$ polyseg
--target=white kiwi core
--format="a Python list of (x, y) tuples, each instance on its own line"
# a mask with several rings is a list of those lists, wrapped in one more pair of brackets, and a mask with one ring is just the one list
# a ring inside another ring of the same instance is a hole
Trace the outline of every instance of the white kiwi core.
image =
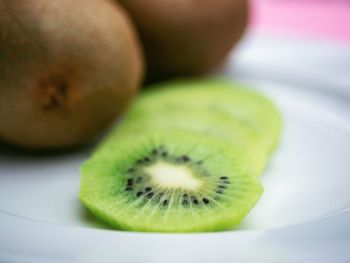
[(192, 170), (184, 165), (176, 165), (162, 161), (159, 161), (144, 169), (151, 177), (152, 182), (156, 185), (166, 188), (172, 188), (188, 190), (195, 190), (199, 188), (202, 183), (199, 179), (195, 178)]

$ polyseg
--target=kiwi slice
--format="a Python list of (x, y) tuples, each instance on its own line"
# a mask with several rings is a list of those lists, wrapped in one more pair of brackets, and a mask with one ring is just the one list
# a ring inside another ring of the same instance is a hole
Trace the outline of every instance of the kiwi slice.
[(127, 119), (113, 131), (111, 133), (104, 141), (101, 145), (101, 147), (118, 138), (131, 134), (142, 134), (145, 130), (149, 131), (160, 130), (179, 130), (196, 132), (223, 140), (226, 143), (240, 144), (247, 152), (252, 161), (251, 165), (254, 175), (259, 176), (265, 166), (267, 157), (263, 146), (260, 141), (258, 134), (253, 130), (239, 124), (239, 121), (232, 121), (232, 116), (225, 113), (215, 113), (208, 111), (204, 111), (197, 109), (193, 109), (185, 114), (181, 111), (168, 112), (167, 114), (159, 114), (149, 115), (142, 119), (137, 121), (131, 119)]
[(223, 230), (237, 225), (256, 203), (262, 193), (262, 188), (257, 179), (252, 176), (249, 167), (249, 160), (244, 149), (239, 146), (235, 147), (228, 145), (217, 139), (195, 133), (165, 130), (157, 132), (146, 132), (138, 136), (126, 136), (121, 140), (115, 140), (99, 150), (100, 152), (84, 163), (82, 170), (82, 177), (80, 197), (84, 204), (99, 218), (113, 226), (121, 229), (139, 231), (168, 232), (187, 232)]
[(233, 121), (237, 121), (242, 125), (257, 132), (267, 152), (271, 152), (274, 148), (278, 141), (282, 125), (281, 116), (274, 104), (264, 96), (259, 93), (234, 82), (223, 79), (209, 79), (205, 80), (178, 80), (154, 85), (135, 102), (127, 117), (128, 118), (136, 121), (155, 114), (168, 114), (169, 112), (180, 111), (184, 112), (184, 118), (188, 112), (197, 109), (219, 113), (225, 112), (233, 117)]

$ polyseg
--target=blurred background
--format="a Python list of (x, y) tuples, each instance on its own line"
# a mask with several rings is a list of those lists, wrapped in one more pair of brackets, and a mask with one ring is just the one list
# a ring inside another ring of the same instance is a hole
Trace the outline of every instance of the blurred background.
[(283, 36), (296, 36), (314, 39), (315, 40), (325, 40), (337, 42), (350, 45), (350, 1), (346, 0), (252, 0), (252, 6), (251, 29), (255, 32), (273, 34)]
[(251, 0), (251, 9), (250, 26), (236, 53), (231, 54), (230, 66), (226, 68), (225, 73), (247, 80), (255, 79), (292, 84), (303, 87), (314, 88), (328, 92), (330, 88), (341, 94), (349, 94), (350, 88), (350, 1), (344, 0)]

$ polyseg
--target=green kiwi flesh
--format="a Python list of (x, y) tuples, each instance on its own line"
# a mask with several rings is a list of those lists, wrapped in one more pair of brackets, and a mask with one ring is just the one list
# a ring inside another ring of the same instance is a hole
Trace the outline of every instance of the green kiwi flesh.
[(241, 125), (253, 130), (258, 134), (267, 153), (271, 153), (278, 141), (282, 125), (281, 115), (273, 103), (267, 98), (261, 94), (240, 84), (222, 79), (192, 80), (187, 80), (182, 80), (171, 81), (151, 86), (134, 104), (128, 114), (126, 119), (130, 119), (136, 121), (143, 119), (150, 115), (166, 115), (170, 112), (184, 112), (184, 116), (194, 109), (199, 109), (212, 112), (216, 114), (223, 113), (228, 114), (232, 116), (232, 121), (239, 122)]
[(80, 196), (83, 203), (99, 218), (117, 228), (136, 231), (178, 232), (214, 231), (226, 229), (237, 226), (255, 204), (262, 193), (262, 187), (249, 168), (250, 162), (245, 150), (239, 146), (228, 145), (217, 139), (207, 136), (187, 131), (163, 131), (145, 132), (141, 135), (126, 136), (121, 140), (111, 141), (99, 150), (90, 160), (86, 161), (82, 167), (82, 178)]
[(181, 111), (167, 112), (167, 114), (160, 114), (148, 115), (137, 121), (130, 119), (124, 120), (104, 141), (100, 147), (102, 147), (112, 141), (120, 139), (129, 134), (141, 134), (146, 131), (173, 130), (191, 131), (219, 139), (227, 143), (232, 143), (235, 145), (241, 145), (247, 152), (252, 161), (251, 166), (255, 176), (259, 176), (265, 166), (267, 157), (259, 137), (255, 131), (240, 124), (239, 121), (232, 121), (232, 116), (224, 113), (214, 113), (209, 111), (192, 109), (185, 114)]

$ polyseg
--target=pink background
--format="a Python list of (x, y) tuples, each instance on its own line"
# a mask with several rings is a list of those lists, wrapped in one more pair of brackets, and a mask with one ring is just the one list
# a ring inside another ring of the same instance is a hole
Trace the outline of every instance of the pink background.
[(252, 0), (252, 8), (251, 25), (254, 31), (271, 32), (277, 34), (297, 35), (311, 38), (322, 39), (327, 39), (350, 44), (350, 0)]

